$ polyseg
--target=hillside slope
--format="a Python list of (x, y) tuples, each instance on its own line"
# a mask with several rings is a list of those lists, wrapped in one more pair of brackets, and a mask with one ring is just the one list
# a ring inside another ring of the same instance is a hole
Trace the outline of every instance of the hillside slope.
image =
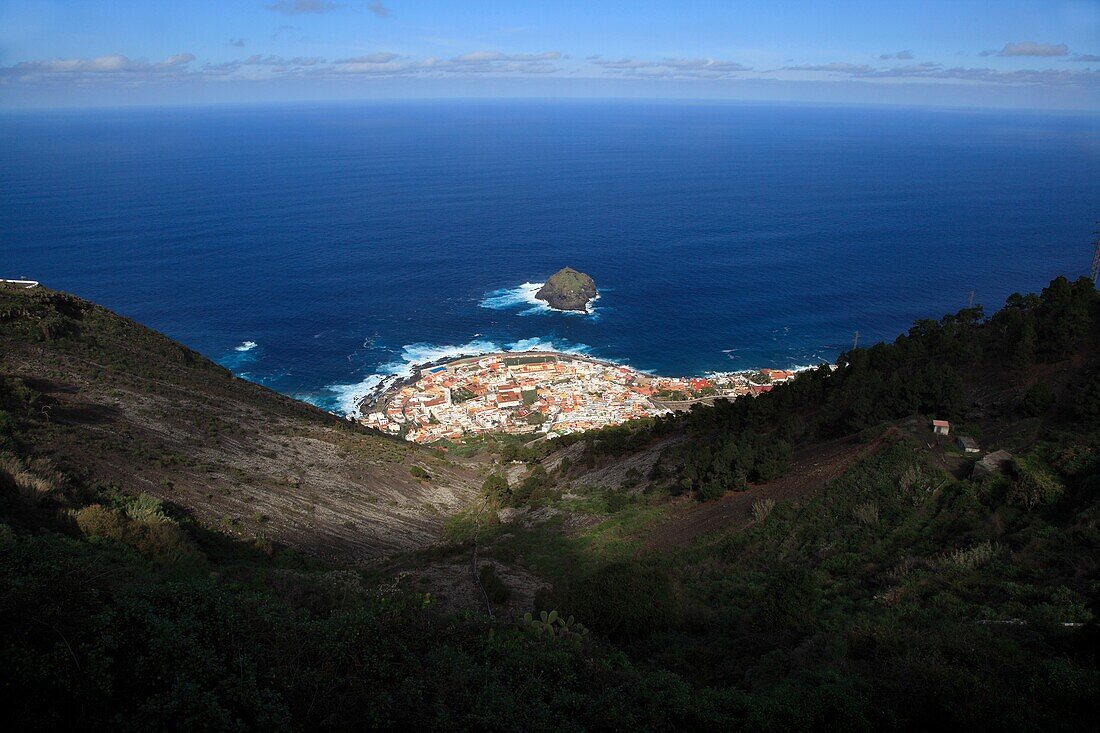
[[(175, 343), (85, 302), (49, 291), (0, 293), (0, 629), (0, 688), (20, 729), (435, 730), (1095, 730), (1100, 676), (1100, 299), (1091, 283), (1058, 280), (1038, 296), (1017, 297), (990, 319), (974, 310), (917, 325), (894, 343), (844, 354), (836, 368), (812, 372), (763, 396), (532, 446), (505, 445), (498, 470), (474, 493), (469, 483), (487, 464), (455, 465), (241, 381)], [(972, 473), (975, 457), (930, 431), (930, 415), (943, 415), (988, 449), (1009, 449), (1013, 455), (996, 471)], [(271, 544), (277, 538), (340, 561), (390, 557), (350, 571)], [(465, 508), (444, 520), (447, 542), (430, 546), (441, 523), (440, 495)], [(413, 481), (412, 466), (431, 473), (431, 482)]]
[[(331, 560), (360, 562), (382, 554), (428, 546), (437, 540), (444, 517), (462, 507), (472, 495), (477, 471), (445, 462), (429, 451), (371, 433), (314, 408), (238, 378), (202, 356), (157, 333), (84, 300), (42, 287), (31, 290), (0, 288), (0, 375), (27, 399), (27, 442), (67, 471), (133, 495), (143, 492), (186, 509), (202, 524), (238, 535), (283, 543)], [(418, 480), (409, 471), (415, 465), (426, 470), (431, 480)]]

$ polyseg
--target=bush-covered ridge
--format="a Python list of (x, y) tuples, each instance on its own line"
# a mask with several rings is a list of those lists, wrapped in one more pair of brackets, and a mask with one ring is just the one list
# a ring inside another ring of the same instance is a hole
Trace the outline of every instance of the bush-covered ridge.
[(955, 420), (979, 419), (983, 399), (1004, 411), (1008, 394), (1010, 411), (1029, 418), (1055, 412), (1062, 417), (1100, 418), (1100, 379), (1094, 371), (1061, 388), (1058, 398), (1042, 379), (1042, 368), (1076, 354), (1096, 357), (1100, 327), (1100, 295), (1086, 277), (1071, 283), (1060, 276), (1038, 295), (1010, 295), (1004, 308), (987, 319), (980, 305), (937, 320), (922, 320), (895, 341), (842, 353), (834, 369), (826, 364), (751, 400), (719, 401), (711, 408), (697, 408), (687, 416), (678, 415), (591, 432), (584, 437), (586, 448), (579, 464), (593, 466), (602, 458), (638, 452), (657, 439), (678, 433), (689, 436), (680, 447), (668, 451), (650, 476), (676, 494), (693, 490), (700, 499), (716, 498), (728, 490), (744, 490), (748, 483), (762, 483), (782, 475), (789, 469), (791, 447), (826, 438), (855, 434), (889, 420), (920, 414)]

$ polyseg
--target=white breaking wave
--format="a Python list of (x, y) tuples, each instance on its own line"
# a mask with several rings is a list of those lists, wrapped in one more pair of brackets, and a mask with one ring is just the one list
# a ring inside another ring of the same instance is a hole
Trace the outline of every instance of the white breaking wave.
[(475, 339), (462, 345), (438, 345), (421, 342), (403, 346), (399, 360), (380, 365), (377, 372), (354, 384), (333, 384), (325, 388), (332, 396), (338, 413), (353, 418), (361, 417), (360, 404), (369, 396), (387, 388), (395, 382), (412, 376), (416, 368), (430, 363), (462, 357), (501, 352), (544, 351), (578, 354), (587, 354), (591, 347), (583, 344), (556, 343), (552, 340), (535, 337), (515, 341), (504, 345), (485, 339)]
[(595, 301), (601, 299), (599, 294), (587, 303), (585, 312), (573, 311), (562, 311), (553, 309), (545, 302), (535, 297), (537, 293), (545, 283), (536, 283), (526, 282), (516, 287), (499, 289), (490, 292), (479, 302), (481, 307), (497, 310), (507, 310), (523, 308), (517, 314), (522, 316), (560, 313), (568, 315), (598, 317)]
[(514, 352), (531, 351), (546, 351), (562, 353), (579, 354), (577, 355), (588, 354), (590, 347), (584, 344), (568, 344), (556, 343), (552, 340), (547, 340), (536, 338), (521, 339), (508, 345), (506, 350)]
[(234, 348), (235, 351), (240, 352), (246, 352), (256, 348), (258, 345), (256, 342), (248, 340), (243, 342), (239, 345)]
[(544, 302), (537, 299), (535, 295), (545, 283), (537, 283), (525, 282), (517, 287), (494, 290), (487, 294), (480, 303), (481, 307), (499, 310), (504, 310), (522, 306), (533, 307), (545, 307), (549, 310), (548, 306)]
[(354, 384), (339, 384), (331, 385), (325, 388), (335, 396), (336, 411), (340, 414), (352, 417), (357, 417), (361, 415), (359, 408), (360, 403), (379, 387), (384, 377), (378, 374), (372, 374), (362, 381)]
[(495, 342), (485, 339), (476, 339), (461, 345), (437, 345), (423, 342), (405, 345), (402, 349), (400, 362), (393, 362), (382, 367), (385, 373), (407, 372), (406, 376), (411, 374), (415, 366), (446, 359), (496, 352), (504, 350)]

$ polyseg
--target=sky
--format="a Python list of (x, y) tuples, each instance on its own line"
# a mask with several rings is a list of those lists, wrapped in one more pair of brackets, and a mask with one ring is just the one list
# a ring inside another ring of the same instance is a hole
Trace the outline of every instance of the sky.
[(390, 99), (503, 98), (637, 98), (963, 106), (1100, 111), (1100, 0), (903, 0), (770, 0), (672, 0), (619, 2), (598, 0), (89, 0), (0, 0), (0, 108), (117, 106)]

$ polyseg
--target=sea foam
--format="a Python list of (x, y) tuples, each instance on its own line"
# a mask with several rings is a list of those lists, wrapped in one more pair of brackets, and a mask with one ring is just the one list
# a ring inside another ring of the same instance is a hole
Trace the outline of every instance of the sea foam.
[(522, 316), (539, 315), (547, 315), (557, 313), (576, 316), (598, 318), (597, 307), (593, 304), (600, 298), (599, 294), (587, 303), (585, 312), (556, 310), (552, 308), (545, 302), (535, 297), (537, 293), (545, 283), (525, 282), (519, 286), (494, 290), (487, 293), (479, 303), (481, 307), (496, 310), (518, 310), (517, 314)]
[(217, 363), (226, 368), (231, 370), (238, 376), (255, 381), (254, 377), (250, 375), (246, 377), (244, 372), (241, 371), (243, 367), (255, 361), (257, 353), (256, 351), (258, 344), (252, 340), (247, 340), (232, 348), (231, 350), (224, 352), (222, 356), (216, 359)]
[(517, 340), (503, 345), (491, 340), (478, 338), (459, 345), (439, 345), (421, 342), (406, 345), (402, 347), (399, 359), (380, 365), (376, 371), (357, 383), (328, 385), (325, 389), (327, 394), (307, 400), (318, 406), (352, 418), (361, 417), (360, 404), (368, 397), (387, 388), (398, 381), (412, 376), (418, 367), (443, 360), (449, 360), (461, 357), (503, 352), (544, 351), (561, 353), (588, 354), (590, 347), (584, 344), (575, 344), (537, 337)]

